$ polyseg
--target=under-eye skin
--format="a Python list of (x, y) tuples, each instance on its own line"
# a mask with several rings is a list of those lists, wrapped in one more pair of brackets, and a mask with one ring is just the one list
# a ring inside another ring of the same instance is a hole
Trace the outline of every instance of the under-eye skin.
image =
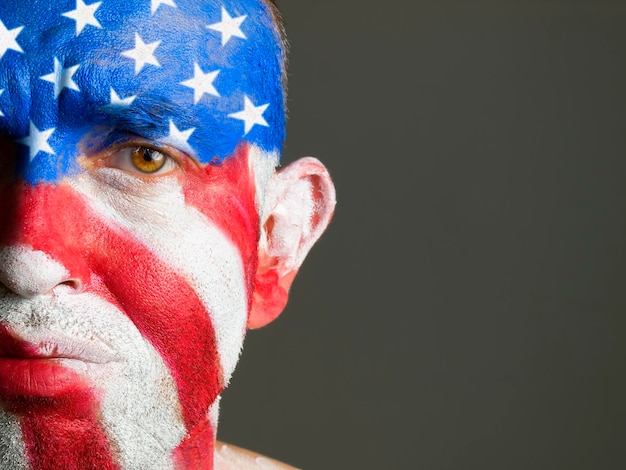
[(132, 145), (117, 148), (106, 156), (98, 159), (98, 166), (114, 168), (133, 173), (144, 175), (158, 175), (167, 173), (180, 167), (177, 161), (165, 151), (142, 145)]

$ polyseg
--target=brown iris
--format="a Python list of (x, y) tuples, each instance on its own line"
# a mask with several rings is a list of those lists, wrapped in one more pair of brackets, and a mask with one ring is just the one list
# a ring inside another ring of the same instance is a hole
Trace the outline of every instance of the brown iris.
[(159, 171), (165, 164), (167, 160), (167, 157), (161, 153), (151, 148), (141, 146), (132, 150), (131, 155), (132, 163), (136, 169), (144, 173), (153, 173)]

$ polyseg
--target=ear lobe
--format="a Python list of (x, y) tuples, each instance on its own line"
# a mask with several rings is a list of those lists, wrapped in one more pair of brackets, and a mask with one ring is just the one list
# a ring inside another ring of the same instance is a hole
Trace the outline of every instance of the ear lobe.
[(257, 328), (265, 325), (275, 319), (283, 310), (287, 302), (289, 289), (301, 264), (311, 248), (328, 226), (335, 207), (335, 190), (326, 168), (316, 159), (308, 157), (294, 162), (275, 174), (268, 185), (263, 209), (261, 213), (261, 233), (259, 245), (259, 261), (248, 323), (248, 328)]

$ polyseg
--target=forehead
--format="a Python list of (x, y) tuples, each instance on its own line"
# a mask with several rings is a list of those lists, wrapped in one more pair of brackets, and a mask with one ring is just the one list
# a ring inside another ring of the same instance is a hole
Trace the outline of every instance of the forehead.
[(91, 136), (86, 148), (110, 145), (134, 135), (160, 143), (168, 143), (179, 147), (202, 162), (220, 161), (231, 154), (243, 139), (271, 152), (279, 148), (284, 136), (284, 110), (280, 79), (282, 55), (277, 33), (266, 5), (260, 0), (235, 0), (222, 2), (210, 0), (104, 0), (88, 3), (81, 0), (43, 1), (19, 1), (0, 3), (0, 133), (15, 140), (21, 174), (30, 182), (54, 180), (73, 170), (79, 152), (85, 151), (85, 136)]

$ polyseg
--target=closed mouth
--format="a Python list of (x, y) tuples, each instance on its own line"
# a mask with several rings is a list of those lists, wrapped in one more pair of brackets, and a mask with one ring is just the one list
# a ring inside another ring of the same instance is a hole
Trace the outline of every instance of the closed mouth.
[(29, 335), (20, 335), (13, 332), (5, 325), (0, 325), (0, 397), (7, 399), (14, 397), (55, 397), (78, 391), (90, 386), (88, 377), (81, 373), (89, 369), (98, 368), (117, 359), (114, 353), (101, 343), (87, 342), (52, 333)]

